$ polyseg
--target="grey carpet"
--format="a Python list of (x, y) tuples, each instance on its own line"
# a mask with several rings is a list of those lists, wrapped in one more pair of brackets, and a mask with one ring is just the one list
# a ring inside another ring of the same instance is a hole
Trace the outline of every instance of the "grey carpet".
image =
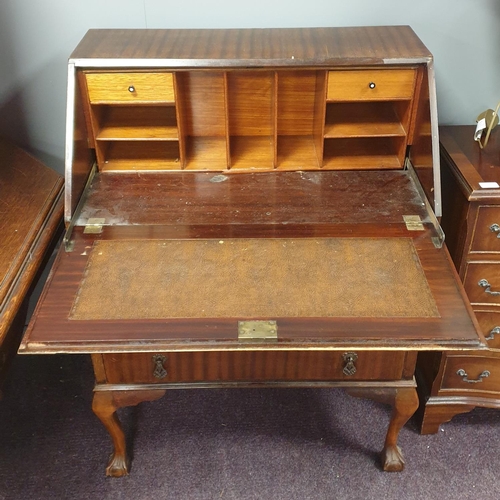
[(407, 469), (399, 474), (383, 473), (378, 464), (378, 454), (383, 442), (390, 411), (387, 406), (350, 397), (340, 390), (318, 389), (233, 389), (169, 391), (162, 400), (119, 411), (133, 450), (132, 474), (122, 479), (105, 478), (104, 469), (111, 446), (108, 435), (91, 411), (92, 371), (88, 357), (76, 356), (17, 356), (4, 389), (4, 398), (0, 403), (0, 499), (229, 499), (299, 500), (312, 499), (500, 499), (498, 436), (500, 428), (500, 412), (478, 408), (471, 413), (457, 416), (436, 435), (422, 436), (418, 434), (416, 421), (410, 421), (401, 433), (400, 443), (406, 455)]

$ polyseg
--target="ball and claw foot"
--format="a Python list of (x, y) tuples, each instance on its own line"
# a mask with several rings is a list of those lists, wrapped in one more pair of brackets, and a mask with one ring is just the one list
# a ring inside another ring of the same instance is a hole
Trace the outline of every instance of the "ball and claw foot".
[(382, 460), (383, 470), (387, 472), (399, 472), (403, 470), (405, 465), (404, 459), (401, 450), (398, 446), (388, 447), (382, 451)]
[(106, 469), (106, 476), (117, 477), (122, 477), (128, 475), (129, 471), (129, 460), (125, 456), (112, 453), (108, 465)]

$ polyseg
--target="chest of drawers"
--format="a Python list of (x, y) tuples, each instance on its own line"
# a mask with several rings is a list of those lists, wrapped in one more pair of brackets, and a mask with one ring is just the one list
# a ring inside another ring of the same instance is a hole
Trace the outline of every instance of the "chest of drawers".
[(422, 376), (422, 395), (425, 403), (422, 433), (433, 433), (438, 431), (440, 424), (449, 420), (456, 414), (466, 412), (477, 406), (500, 408), (500, 292), (500, 241), (498, 237), (500, 220), (500, 193), (498, 168), (500, 164), (499, 132), (494, 131), (486, 149), (481, 150), (473, 138), (474, 126), (453, 126), (441, 128), (441, 141), (443, 204), (442, 226), (446, 234), (446, 241), (482, 331), (488, 343), (489, 350), (459, 354), (449, 352), (423, 355), (419, 363), (419, 371)]
[(96, 379), (93, 409), (113, 438), (114, 452), (106, 473), (118, 477), (129, 471), (124, 435), (115, 412), (118, 408), (161, 397), (167, 389), (197, 387), (344, 387), (352, 394), (390, 403), (394, 409), (382, 454), (383, 468), (395, 472), (405, 466), (397, 442), (399, 431), (418, 406), (413, 374), (418, 350), (481, 347), (473, 316), (445, 249), (431, 204), (439, 215), (440, 199), (435, 97), (432, 57), (409, 27), (372, 28), (237, 30), (90, 30), (69, 60), (66, 194), (67, 238), (23, 343), (23, 353), (91, 353)]

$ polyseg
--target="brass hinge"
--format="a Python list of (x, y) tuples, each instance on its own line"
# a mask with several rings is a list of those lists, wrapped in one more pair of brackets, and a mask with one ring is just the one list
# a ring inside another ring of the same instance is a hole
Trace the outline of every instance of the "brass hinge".
[(85, 234), (99, 234), (102, 232), (102, 228), (105, 223), (105, 218), (89, 218), (86, 223), (85, 228), (83, 232)]
[(425, 228), (419, 215), (404, 215), (403, 218), (407, 228), (407, 230), (412, 231), (424, 231)]
[(274, 320), (260, 320), (256, 321), (238, 321), (238, 340), (243, 341), (277, 341), (277, 322)]

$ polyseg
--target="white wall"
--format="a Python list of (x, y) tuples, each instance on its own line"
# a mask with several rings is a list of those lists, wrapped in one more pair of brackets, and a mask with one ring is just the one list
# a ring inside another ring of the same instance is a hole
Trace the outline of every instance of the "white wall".
[(338, 26), (410, 24), (435, 56), (440, 124), (473, 124), (478, 113), (489, 107), (494, 107), (500, 98), (500, 0), (329, 0), (253, 0), (249, 2), (225, 0), (0, 0), (0, 133), (29, 150), (48, 164), (61, 172), (63, 167), (66, 76), (66, 59), (88, 28), (184, 28)]

